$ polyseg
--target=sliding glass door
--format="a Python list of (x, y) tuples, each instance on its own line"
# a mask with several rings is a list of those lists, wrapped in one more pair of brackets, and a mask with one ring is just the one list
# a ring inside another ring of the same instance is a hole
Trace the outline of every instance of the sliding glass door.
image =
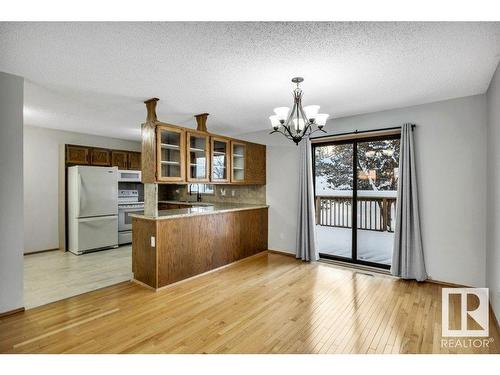
[(353, 240), (351, 229), (353, 218), (353, 143), (336, 143), (315, 147), (315, 184), (316, 228), (317, 241), (320, 253), (348, 260), (352, 258)]
[(316, 144), (313, 145), (316, 218), (316, 230), (320, 256), (327, 258), (386, 268), (390, 267), (392, 257), (393, 237), (395, 221), (395, 205), (397, 189), (399, 151), (399, 135), (384, 136)]

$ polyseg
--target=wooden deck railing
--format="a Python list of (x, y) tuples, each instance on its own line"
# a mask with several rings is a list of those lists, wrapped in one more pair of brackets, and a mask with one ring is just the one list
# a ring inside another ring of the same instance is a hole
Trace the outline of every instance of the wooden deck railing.
[[(392, 219), (395, 215), (395, 207), (396, 197), (357, 197), (357, 228), (364, 230), (381, 231), (394, 232), (394, 223)], [(316, 196), (316, 223), (323, 226), (327, 226), (345, 228), (352, 228), (352, 197), (326, 196)]]

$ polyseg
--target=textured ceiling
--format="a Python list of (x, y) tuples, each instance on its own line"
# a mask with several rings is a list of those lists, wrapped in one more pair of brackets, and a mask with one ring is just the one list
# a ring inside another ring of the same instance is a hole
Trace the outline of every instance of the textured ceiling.
[(194, 127), (194, 113), (209, 112), (208, 126), (211, 131), (231, 135), (269, 128), (268, 118), (274, 107), (291, 104), (292, 77), (298, 75), (305, 77), (303, 85), (305, 104), (318, 104), (333, 118), (483, 93), (487, 88), (500, 57), (500, 23), (331, 23), (0, 23), (0, 70), (26, 77), (25, 102), (25, 124), (130, 139), (139, 139), (139, 125), (145, 118), (143, 100), (153, 96), (159, 97), (158, 116), (160, 120)]

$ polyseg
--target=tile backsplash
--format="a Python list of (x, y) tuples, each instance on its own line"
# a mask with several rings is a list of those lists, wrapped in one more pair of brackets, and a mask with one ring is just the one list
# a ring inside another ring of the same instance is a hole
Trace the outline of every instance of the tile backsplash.
[[(264, 204), (266, 203), (266, 185), (214, 185), (214, 194), (202, 194), (202, 201), (212, 203), (222, 202), (233, 203)], [(188, 185), (172, 185), (160, 184), (158, 187), (158, 200), (191, 201), (196, 201), (196, 194), (190, 195), (188, 189)]]

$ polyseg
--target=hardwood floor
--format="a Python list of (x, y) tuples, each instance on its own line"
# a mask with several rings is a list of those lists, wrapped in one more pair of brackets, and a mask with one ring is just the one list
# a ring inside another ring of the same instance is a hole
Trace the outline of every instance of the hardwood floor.
[(374, 276), (322, 263), (307, 264), (286, 256), (264, 252), (220, 270), (178, 283), (156, 292), (130, 282), (123, 283), (0, 319), (0, 352), (9, 353), (455, 353), (497, 353), (500, 338), (493, 324), (490, 324), (490, 334), (494, 339), (487, 348), (472, 349), (468, 348), (452, 349), (441, 347), (441, 285), (404, 281), (381, 275)]
[(110, 249), (78, 256), (68, 252), (63, 252), (58, 250), (24, 256), (24, 305), (28, 309), (88, 292), (132, 279), (131, 260), (131, 244), (114, 249)]

